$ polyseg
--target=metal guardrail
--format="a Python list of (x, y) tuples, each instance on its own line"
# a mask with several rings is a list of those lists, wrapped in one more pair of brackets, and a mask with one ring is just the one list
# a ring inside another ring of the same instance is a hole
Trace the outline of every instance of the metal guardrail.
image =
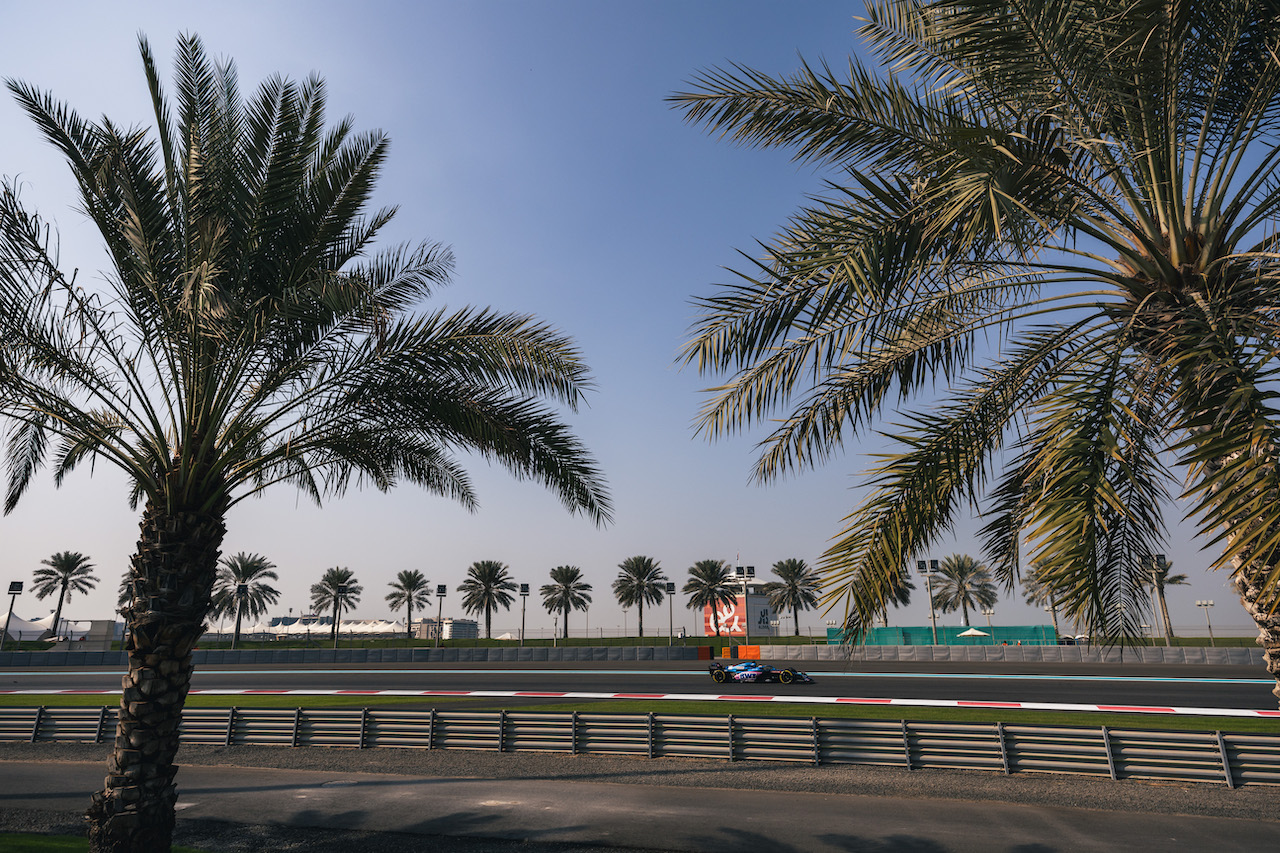
[[(815, 764), (875, 764), (913, 770), (935, 768), (985, 770), (1007, 774), (1038, 772), (1166, 781), (1280, 785), (1280, 736), (1213, 732), (1144, 731), (1101, 727), (1063, 727), (829, 719), (687, 716), (663, 714), (620, 714), (385, 710), (231, 709), (187, 709), (181, 726), (181, 743), (215, 745), (259, 744), (304, 747), (466, 749), (505, 752), (532, 751), (799, 762)], [(112, 708), (40, 708), (0, 708), (0, 743), (54, 741), (103, 742), (113, 736), (118, 711)]]

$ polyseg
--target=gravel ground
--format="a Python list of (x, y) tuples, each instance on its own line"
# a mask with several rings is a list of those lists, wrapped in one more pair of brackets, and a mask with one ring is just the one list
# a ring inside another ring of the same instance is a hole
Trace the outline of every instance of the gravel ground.
[[(217, 765), (455, 777), (582, 781), (730, 789), (779, 790), (814, 793), (982, 801), (1158, 814), (1199, 815), (1272, 821), (1276, 820), (1276, 787), (1249, 786), (1233, 790), (1224, 785), (1125, 781), (1045, 774), (1004, 775), (985, 771), (906, 770), (868, 766), (812, 766), (775, 763), (553, 754), (423, 750), (183, 746), (179, 758), (184, 765)], [(212, 851), (305, 850), (311, 853), (398, 853), (402, 851), (455, 851), (459, 853), (551, 853), (570, 849), (579, 853), (604, 853), (615, 848), (305, 829), (185, 820), (180, 817), (175, 842)], [(0, 760), (105, 761), (108, 745), (40, 743), (0, 745)], [(78, 814), (0, 809), (0, 831), (80, 833), (84, 830)]]

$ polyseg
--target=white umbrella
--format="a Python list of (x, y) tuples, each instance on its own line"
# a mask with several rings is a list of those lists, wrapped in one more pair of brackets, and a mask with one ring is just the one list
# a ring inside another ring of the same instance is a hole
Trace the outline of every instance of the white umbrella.
[(977, 628), (969, 628), (969, 629), (958, 634), (959, 637), (976, 637), (983, 636), (981, 637), (991, 636), (987, 632), (983, 632)]

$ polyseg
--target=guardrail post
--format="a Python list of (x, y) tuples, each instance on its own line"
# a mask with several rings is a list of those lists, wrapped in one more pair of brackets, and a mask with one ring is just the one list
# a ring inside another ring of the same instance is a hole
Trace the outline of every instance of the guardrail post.
[(100, 707), (99, 717), (95, 733), (94, 742), (96, 744), (101, 743), (105, 727), (108, 710), (106, 706)]
[(37, 742), (39, 729), (46, 710), (44, 706), (37, 707), (37, 710), (34, 719), (29, 742), (33, 743)]
[(904, 751), (906, 769), (909, 771), (913, 769), (912, 764), (908, 724), (906, 720), (902, 720), (902, 731)]
[(507, 711), (505, 709), (500, 711), (498, 726), (498, 751), (501, 753), (505, 751), (505, 736)]
[(647, 758), (654, 758), (654, 714), (649, 711), (647, 718), (648, 729)]
[(578, 734), (579, 712), (572, 712), (571, 729), (571, 754), (578, 754)]
[(303, 709), (299, 707), (295, 709), (294, 722), (291, 740), (291, 747), (298, 747), (300, 743), (301, 725)]
[(1116, 768), (1111, 746), (1111, 741), (1109, 731), (1107, 727), (1103, 726), (1101, 730), (1110, 776), (1113, 781), (1118, 779)]
[(815, 766), (819, 766), (821, 762), (820, 745), (820, 733), (817, 718), (813, 717), (811, 720), (811, 730), (813, 754), (813, 761)]
[(996, 733), (999, 745), (1004, 775), (1010, 775), (1010, 768), (1003, 725), (1002, 721), (996, 723)]
[(734, 715), (729, 715), (727, 719), (728, 749), (728, 761), (735, 761), (734, 746)]
[(436, 709), (433, 707), (430, 711), (429, 720), (427, 746), (428, 751), (434, 749), (434, 743), (436, 724)]
[(231, 707), (228, 711), (228, 715), (226, 731), (224, 741), (224, 746), (230, 747), (233, 742), (234, 723), (236, 711), (236, 707)]
[(364, 750), (367, 734), (369, 710), (366, 706), (361, 712), (360, 730), (358, 748)]
[(1235, 787), (1232, 770), (1230, 765), (1229, 754), (1221, 730), (1215, 732), (1220, 752), (1225, 781), (1229, 789), (1234, 789)]

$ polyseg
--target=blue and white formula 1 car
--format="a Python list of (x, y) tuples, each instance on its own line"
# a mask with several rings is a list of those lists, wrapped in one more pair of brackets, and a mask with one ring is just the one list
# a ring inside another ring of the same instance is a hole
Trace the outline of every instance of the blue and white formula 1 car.
[(797, 683), (812, 683), (813, 679), (807, 673), (791, 668), (776, 669), (768, 665), (763, 665), (755, 661), (746, 661), (728, 666), (717, 663), (710, 664), (709, 669), (712, 678), (716, 683), (735, 682), (776, 682), (784, 684)]

